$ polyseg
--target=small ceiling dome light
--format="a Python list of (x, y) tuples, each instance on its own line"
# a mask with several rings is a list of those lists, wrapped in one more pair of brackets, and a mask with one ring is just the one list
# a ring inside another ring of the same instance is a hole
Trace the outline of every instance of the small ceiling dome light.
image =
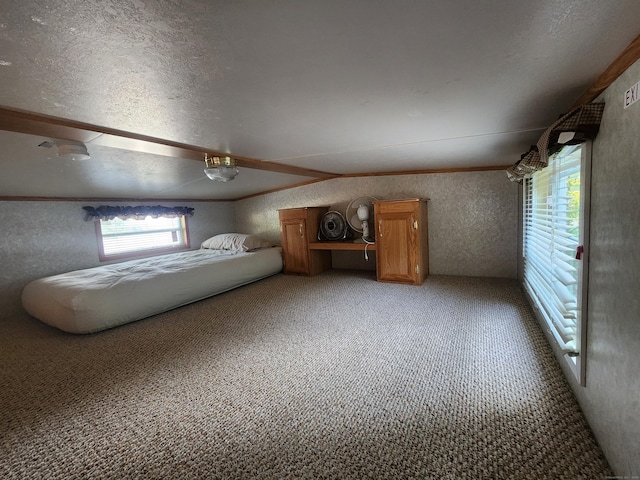
[(204, 170), (205, 174), (212, 180), (226, 182), (234, 179), (238, 175), (239, 171), (235, 164), (235, 160), (228, 156), (223, 157), (215, 156), (209, 156), (206, 152), (204, 158), (206, 167)]
[(73, 160), (88, 160), (90, 156), (85, 145), (81, 142), (77, 142), (64, 140), (65, 141), (57, 141), (56, 143), (58, 151), (58, 156), (66, 158)]

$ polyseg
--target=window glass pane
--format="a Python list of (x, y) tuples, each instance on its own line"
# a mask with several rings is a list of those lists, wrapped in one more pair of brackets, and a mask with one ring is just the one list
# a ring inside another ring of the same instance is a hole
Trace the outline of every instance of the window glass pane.
[(100, 225), (102, 248), (104, 258), (115, 258), (122, 255), (131, 254), (135, 252), (164, 251), (174, 249), (178, 250), (188, 247), (184, 217), (166, 218), (157, 218), (147, 217), (143, 220), (132, 219), (124, 220), (118, 218), (106, 221), (101, 219)]
[(551, 158), (548, 167), (535, 173), (525, 181), (524, 223), (524, 237), (523, 246), (525, 287), (529, 293), (562, 349), (567, 352), (578, 353), (579, 291), (582, 285), (580, 262), (575, 255), (581, 240), (581, 172), (582, 152), (580, 146), (567, 147)]

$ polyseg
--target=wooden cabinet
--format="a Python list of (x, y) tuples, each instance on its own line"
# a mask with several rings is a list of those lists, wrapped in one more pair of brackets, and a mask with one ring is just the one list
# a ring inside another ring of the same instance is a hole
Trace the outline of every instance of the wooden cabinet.
[(409, 199), (407, 200), (381, 201), (374, 202), (374, 214), (376, 243), (371, 245), (349, 242), (317, 242), (317, 235), (322, 216), (328, 211), (330, 207), (306, 207), (279, 210), (280, 230), (284, 264), (283, 272), (287, 274), (314, 275), (332, 267), (331, 250), (363, 250), (367, 248), (376, 252), (377, 281), (421, 285), (428, 274), (428, 259), (427, 202), (423, 199)]
[(377, 279), (383, 282), (403, 283), (421, 285), (428, 274), (428, 243), (427, 220), (427, 200), (419, 199), (392, 201), (379, 201), (374, 203), (374, 216), (376, 225)]
[(327, 250), (310, 250), (309, 243), (317, 240), (317, 234), (322, 215), (328, 211), (328, 207), (305, 207), (301, 208), (285, 209), (279, 211), (280, 230), (284, 264), (283, 272), (289, 274), (314, 275), (331, 267), (331, 252)]

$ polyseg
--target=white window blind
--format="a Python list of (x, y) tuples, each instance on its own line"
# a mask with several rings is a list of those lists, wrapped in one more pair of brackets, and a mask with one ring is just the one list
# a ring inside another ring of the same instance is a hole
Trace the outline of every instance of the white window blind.
[(575, 258), (582, 241), (582, 195), (581, 180), (582, 146), (570, 146), (550, 158), (549, 166), (531, 175), (524, 183), (524, 233), (523, 237), (524, 285), (549, 327), (559, 345), (565, 353), (574, 354), (579, 353), (580, 342), (578, 338), (581, 300), (582, 270), (581, 261)]
[(142, 220), (134, 219), (123, 220), (119, 218), (111, 220), (100, 220), (101, 257), (108, 259), (130, 256), (135, 253), (140, 252), (149, 253), (159, 251), (163, 252), (188, 248), (188, 244), (184, 217), (164, 218), (165, 217), (153, 218), (149, 216)]

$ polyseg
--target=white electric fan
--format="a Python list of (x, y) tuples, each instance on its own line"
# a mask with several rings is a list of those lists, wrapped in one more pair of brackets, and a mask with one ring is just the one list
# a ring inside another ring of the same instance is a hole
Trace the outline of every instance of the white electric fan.
[(355, 240), (355, 242), (364, 243), (375, 243), (374, 236), (371, 232), (370, 225), (375, 225), (373, 218), (373, 202), (377, 201), (376, 198), (369, 196), (364, 196), (355, 199), (350, 203), (346, 209), (345, 216), (350, 227), (355, 231), (361, 234), (361, 237)]

